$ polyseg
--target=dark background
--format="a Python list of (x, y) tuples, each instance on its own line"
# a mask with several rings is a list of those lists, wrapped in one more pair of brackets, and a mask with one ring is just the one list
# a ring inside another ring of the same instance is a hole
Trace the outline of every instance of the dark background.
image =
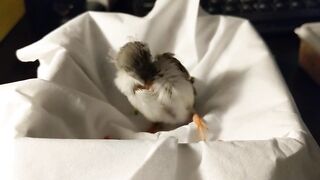
[[(113, 1), (109, 7), (104, 7), (98, 4), (86, 4), (85, 0), (66, 1), (72, 3), (73, 7), (69, 9), (69, 5), (62, 1), (45, 0), (41, 1), (31, 0), (25, 0), (27, 13), (25, 15), (0, 44), (0, 84), (8, 83), (36, 77), (36, 70), (39, 64), (36, 62), (21, 63), (16, 57), (15, 52), (16, 50), (32, 43), (44, 36), (44, 35), (76, 15), (87, 10), (87, 9), (104, 11), (104, 10), (125, 12), (141, 15), (145, 14), (147, 11), (135, 13), (134, 9), (142, 8), (137, 5), (132, 6), (129, 2), (120, 4)], [(320, 86), (315, 83), (298, 64), (299, 38), (291, 31), (273, 33), (261, 34), (271, 51), (274, 55), (278, 66), (294, 99), (301, 114), (302, 118), (317, 141), (320, 145)], [(296, 26), (306, 22), (300, 21)]]

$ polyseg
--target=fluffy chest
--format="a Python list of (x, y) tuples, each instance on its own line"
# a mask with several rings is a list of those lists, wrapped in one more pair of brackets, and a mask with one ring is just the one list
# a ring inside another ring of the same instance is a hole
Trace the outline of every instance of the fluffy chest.
[(156, 122), (177, 123), (181, 123), (187, 120), (192, 112), (193, 111), (194, 97), (193, 87), (191, 83), (182, 76), (174, 72), (166, 71), (160, 71), (155, 79), (149, 89), (139, 89), (135, 88), (141, 84), (131, 77), (124, 73), (118, 72), (117, 77), (115, 80), (115, 83), (121, 92), (127, 96), (131, 104), (149, 120)]

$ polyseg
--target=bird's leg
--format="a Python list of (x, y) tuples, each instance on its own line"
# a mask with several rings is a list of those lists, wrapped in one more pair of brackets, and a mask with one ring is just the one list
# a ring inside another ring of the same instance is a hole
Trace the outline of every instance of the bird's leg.
[(193, 121), (196, 125), (200, 139), (201, 140), (205, 141), (206, 139), (207, 126), (202, 117), (198, 116), (200, 115), (196, 113), (194, 113), (192, 119)]

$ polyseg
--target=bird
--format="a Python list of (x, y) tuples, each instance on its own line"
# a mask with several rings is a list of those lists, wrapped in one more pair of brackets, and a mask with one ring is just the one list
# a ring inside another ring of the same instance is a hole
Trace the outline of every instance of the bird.
[(119, 91), (127, 97), (132, 106), (148, 120), (155, 124), (159, 123), (172, 124), (181, 124), (193, 121), (196, 126), (200, 140), (206, 140), (206, 136), (207, 126), (204, 120), (196, 111), (194, 107), (196, 93), (194, 85), (194, 79), (187, 70), (175, 56), (173, 53), (167, 52), (153, 56), (150, 51), (148, 44), (141, 41), (131, 41), (122, 46), (115, 57), (115, 65), (117, 70), (114, 82)]

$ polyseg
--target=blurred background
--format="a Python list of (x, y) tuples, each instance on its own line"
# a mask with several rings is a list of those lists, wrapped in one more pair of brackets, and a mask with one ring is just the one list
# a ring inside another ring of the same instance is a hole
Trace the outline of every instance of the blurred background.
[[(316, 22), (320, 21), (320, 0), (201, 0), (200, 3), (203, 9), (211, 14), (222, 14), (243, 17), (249, 19), (254, 26), (265, 41), (274, 55), (278, 66), (286, 82), (304, 121), (319, 144), (320, 144), (320, 85), (316, 83), (306, 70), (299, 64), (299, 51), (300, 41), (293, 31), (296, 28), (307, 22)], [(12, 82), (36, 77), (36, 70), (38, 66), (38, 62), (34, 62), (22, 63), (16, 58), (15, 51), (38, 40), (51, 31), (76, 16), (86, 11), (123, 12), (139, 16), (144, 16), (153, 8), (155, 0), (0, 0), (0, 84), (8, 83)], [(314, 65), (320, 67), (320, 58)]]

